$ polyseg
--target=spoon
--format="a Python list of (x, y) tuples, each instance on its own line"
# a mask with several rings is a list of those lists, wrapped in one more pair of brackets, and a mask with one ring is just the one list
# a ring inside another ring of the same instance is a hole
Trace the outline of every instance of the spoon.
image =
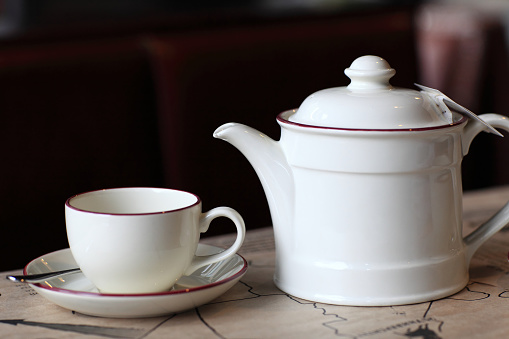
[[(42, 282), (50, 278), (81, 272), (80, 268), (73, 268), (71, 269), (63, 270), (44, 273), (39, 274), (19, 275), (9, 275), (5, 278), (13, 282), (24, 283), (37, 283)], [(198, 276), (183, 276), (174, 284), (182, 287), (189, 288), (206, 285), (214, 282), (209, 278)]]
[(73, 273), (79, 272), (81, 268), (75, 268), (71, 269), (50, 272), (38, 274), (20, 275), (9, 275), (5, 278), (14, 282), (31, 283), (37, 283), (42, 282), (50, 278), (56, 277)]

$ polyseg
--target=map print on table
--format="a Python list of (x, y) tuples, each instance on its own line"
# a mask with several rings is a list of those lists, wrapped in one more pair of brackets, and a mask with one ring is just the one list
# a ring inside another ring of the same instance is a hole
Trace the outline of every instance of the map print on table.
[[(471, 282), (464, 290), (453, 296), (437, 301), (411, 305), (387, 307), (351, 307), (330, 305), (312, 302), (293, 297), (277, 289), (271, 281), (263, 281), (272, 276), (273, 268), (266, 265), (259, 266), (256, 262), (250, 262), (250, 271), (231, 292), (207, 305), (199, 308), (200, 319), (219, 338), (255, 337), (268, 338), (293, 336), (298, 332), (302, 337), (349, 338), (448, 338), (444, 334), (448, 326), (448, 317), (460, 308), (470, 307), (477, 303), (491, 301), (490, 304), (503, 302), (499, 296), (505, 294), (500, 288), (481, 283)], [(229, 308), (243, 319), (232, 319), (232, 323), (238, 321), (238, 327), (225, 327), (220, 318), (222, 314), (231, 312), (222, 312), (221, 308)], [(234, 310), (246, 310), (259, 308), (264, 307), (263, 315), (251, 318)], [(163, 325), (160, 330), (170, 329), (173, 322), (179, 321), (177, 317)], [(243, 332), (247, 328), (257, 328), (256, 332)], [(478, 308), (474, 307), (472, 313)]]
[(80, 325), (70, 324), (50, 323), (26, 321), (22, 319), (15, 319), (13, 320), (0, 320), (0, 323), (8, 324), (16, 326), (30, 326), (51, 329), (61, 331), (83, 334), (90, 335), (95, 335), (108, 338), (123, 338), (128, 339), (141, 338), (146, 331), (141, 329), (131, 328), (105, 327), (100, 326)]
[[(249, 262), (249, 268), (245, 276), (226, 293), (208, 304), (186, 312), (156, 318), (138, 319), (113, 319), (92, 317), (61, 308), (48, 301), (27, 286), (0, 280), (0, 338), (9, 333), (13, 337), (34, 338), (62, 338), (75, 337), (88, 339), (115, 338), (139, 339), (185, 337), (190, 338), (360, 338), (420, 338), (427, 339), (444, 338), (486, 338), (486, 333), (495, 338), (506, 337), (509, 329), (509, 299), (509, 266), (506, 260), (509, 234), (501, 232), (483, 245), (473, 258), (470, 269), (471, 281), (465, 289), (454, 295), (440, 300), (411, 305), (384, 307), (353, 307), (322, 304), (293, 297), (276, 288), (272, 279), (274, 271), (274, 243), (271, 230), (247, 233), (253, 238), (243, 248), (241, 253)], [(224, 238), (225, 246), (229, 245), (229, 238)], [(21, 299), (25, 307), (18, 307)]]
[[(229, 292), (208, 304), (193, 310), (165, 317), (137, 321), (136, 326), (128, 319), (111, 319), (108, 326), (91, 325), (81, 322), (94, 317), (76, 314), (66, 317), (67, 323), (52, 323), (30, 319), (2, 319), (0, 323), (12, 326), (31, 326), (62, 332), (71, 332), (97, 338), (148, 338), (152, 335), (164, 336), (174, 334), (185, 335), (186, 330), (195, 334), (199, 327), (204, 338), (249, 338), (294, 337), (297, 332), (301, 337), (342, 338), (448, 338), (446, 334), (450, 316), (458, 308), (472, 307), (472, 312), (477, 311), (475, 304), (489, 301), (509, 305), (509, 292), (488, 284), (472, 282), (461, 292), (448, 298), (436, 301), (412, 305), (385, 307), (358, 307), (338, 306), (312, 302), (291, 296), (277, 289), (272, 282), (274, 268), (273, 263), (250, 261), (248, 273)], [(231, 321), (225, 322), (224, 315), (233, 315)], [(72, 312), (58, 307), (61, 312)], [(263, 308), (263, 312), (257, 312), (258, 308)], [(22, 288), (23, 293), (29, 292)], [(258, 316), (251, 317), (250, 313)]]

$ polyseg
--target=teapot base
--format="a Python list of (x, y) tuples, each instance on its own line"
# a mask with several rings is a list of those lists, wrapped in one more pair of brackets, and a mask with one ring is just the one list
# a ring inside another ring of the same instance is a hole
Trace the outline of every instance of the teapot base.
[(287, 265), (277, 265), (274, 280), (275, 285), (284, 292), (301, 299), (335, 305), (356, 306), (391, 306), (420, 303), (440, 299), (454, 294), (461, 291), (469, 282), (468, 267), (463, 256), (455, 256), (444, 261), (426, 264), (396, 268), (363, 270), (347, 269), (338, 269), (301, 265), (297, 270), (293, 270)]
[(338, 295), (327, 295), (319, 293), (310, 293), (301, 290), (295, 291), (290, 290), (285, 287), (281, 287), (279, 283), (274, 278), (275, 285), (282, 291), (294, 297), (314, 302), (318, 302), (326, 304), (345, 306), (358, 306), (367, 307), (388, 306), (392, 306), (414, 304), (432, 301), (444, 298), (455, 294), (464, 289), (468, 282), (463, 284), (442, 290), (438, 290), (432, 291), (426, 294), (401, 296), (397, 297), (374, 297), (354, 298)]

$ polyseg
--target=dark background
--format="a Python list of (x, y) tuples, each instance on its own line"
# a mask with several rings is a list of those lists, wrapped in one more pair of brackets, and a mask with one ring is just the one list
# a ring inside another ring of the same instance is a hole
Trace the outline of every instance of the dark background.
[[(247, 161), (233, 146), (212, 137), (213, 131), (223, 123), (235, 121), (257, 128), (275, 139), (279, 139), (279, 127), (274, 118), (282, 111), (298, 107), (308, 95), (320, 89), (347, 85), (349, 81), (343, 72), (357, 56), (372, 54), (384, 57), (398, 72), (391, 82), (395, 86), (410, 87), (421, 79), (415, 18), (421, 3), (400, 1), (376, 2), (343, 2), (339, 5), (327, 7), (268, 6), (267, 2), (251, 1), (193, 2), (149, 1), (110, 1), (99, 2), (79, 1), (5, 1), (0, 16), (0, 183), (1, 271), (20, 268), (35, 257), (67, 246), (64, 217), (64, 201), (73, 194), (103, 188), (135, 186), (169, 187), (190, 191), (201, 196), (205, 210), (222, 205), (231, 206), (243, 215), (248, 229), (271, 225), (267, 203), (255, 173)], [(503, 184), (509, 181), (504, 174), (507, 142), (495, 143), (493, 136), (481, 136), (474, 144), (464, 163), (464, 186), (466, 190)], [(485, 85), (479, 93), (477, 112), (495, 111), (505, 113), (504, 86), (494, 91), (502, 68), (492, 68), (493, 59), (486, 59), (487, 70), (480, 81)], [(205, 236), (234, 231), (234, 226), (217, 219)], [(495, 26), (489, 30), (491, 44), (499, 45), (496, 39), (502, 30)]]

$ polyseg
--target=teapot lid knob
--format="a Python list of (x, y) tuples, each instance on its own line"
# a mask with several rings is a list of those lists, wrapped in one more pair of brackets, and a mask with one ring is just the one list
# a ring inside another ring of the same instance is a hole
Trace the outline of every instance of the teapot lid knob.
[(351, 79), (351, 83), (346, 87), (350, 90), (370, 90), (391, 89), (392, 87), (389, 82), (390, 78), (395, 75), (396, 71), (392, 68), (386, 60), (381, 57), (370, 55), (360, 57), (353, 61), (353, 62), (349, 68), (345, 69), (344, 73)]

